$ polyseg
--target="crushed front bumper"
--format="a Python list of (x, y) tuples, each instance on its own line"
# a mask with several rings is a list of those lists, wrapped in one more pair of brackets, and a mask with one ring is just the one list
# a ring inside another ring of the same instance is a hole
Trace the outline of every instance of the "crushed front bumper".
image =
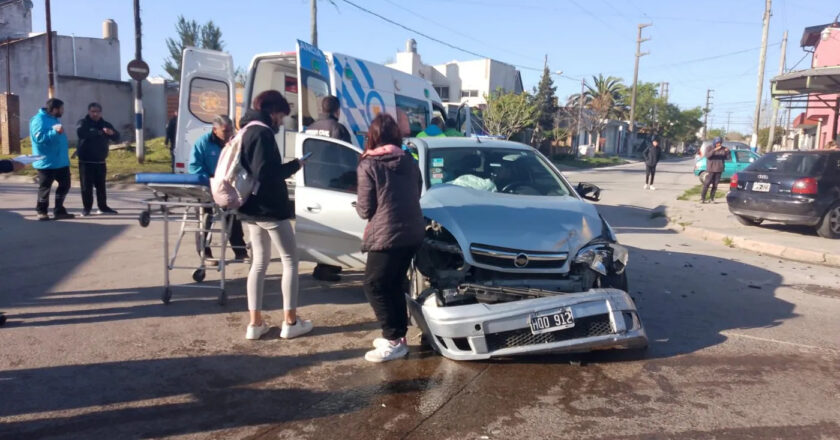
[[(600, 349), (621, 348), (642, 348), (647, 346), (647, 337), (633, 301), (626, 292), (615, 289), (595, 289), (586, 292), (566, 294), (561, 292), (555, 296), (492, 304), (477, 304), (443, 307), (437, 306), (436, 300), (432, 295), (421, 305), (409, 297), (408, 301), (412, 316), (436, 351), (448, 358), (456, 360), (476, 360), (527, 354), (567, 352), (582, 352)], [(551, 311), (563, 307), (571, 307), (575, 321), (575, 327), (546, 333), (532, 334), (529, 324), (531, 314)]]

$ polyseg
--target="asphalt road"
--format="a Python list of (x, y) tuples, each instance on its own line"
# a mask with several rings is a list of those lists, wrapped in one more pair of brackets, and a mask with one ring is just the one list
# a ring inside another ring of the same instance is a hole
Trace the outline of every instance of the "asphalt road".
[[(644, 174), (641, 165), (566, 175), (604, 187), (600, 209), (631, 249), (630, 286), (652, 345), (642, 355), (611, 351), (569, 356), (545, 356), (484, 362), (451, 362), (421, 348), (416, 328), (409, 331), (413, 351), (406, 360), (373, 366), (361, 358), (378, 332), (360, 286), (360, 274), (349, 274), (337, 285), (322, 283), (302, 274), (302, 314), (316, 323), (312, 336), (284, 341), (275, 328), (260, 342), (245, 341), (244, 265), (231, 267), (230, 302), (222, 308), (215, 303), (216, 290), (177, 289), (170, 306), (159, 303), (162, 279), (161, 224), (140, 228), (135, 221), (142, 192), (113, 192), (111, 199), (121, 215), (42, 223), (34, 221), (35, 186), (0, 183), (0, 307), (10, 320), (0, 333), (0, 438), (190, 438), (371, 439), (668, 438), (703, 439), (840, 438), (840, 270), (789, 262), (692, 240), (663, 228), (666, 220), (654, 214), (665, 200), (695, 183), (684, 164), (663, 163), (657, 176), (657, 192), (641, 190)], [(282, 321), (280, 296), (271, 294), (266, 300), (270, 319)], [(280, 262), (270, 268), (269, 292), (279, 290)], [(81, 206), (75, 188), (67, 205)], [(189, 282), (189, 272), (175, 273), (177, 281)]]

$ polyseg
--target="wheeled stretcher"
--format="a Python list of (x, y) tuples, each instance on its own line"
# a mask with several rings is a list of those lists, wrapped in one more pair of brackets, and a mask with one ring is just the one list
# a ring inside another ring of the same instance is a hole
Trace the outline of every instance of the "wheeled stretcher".
[[(147, 209), (142, 211), (138, 219), (141, 226), (146, 227), (150, 224), (155, 206), (160, 209), (163, 229), (164, 288), (161, 298), (163, 303), (168, 304), (172, 296), (172, 287), (219, 288), (218, 304), (222, 305), (227, 301), (225, 286), (225, 271), (227, 263), (240, 260), (229, 260), (225, 258), (232, 221), (233, 214), (222, 209), (214, 203), (209, 185), (209, 179), (203, 176), (188, 174), (150, 173), (141, 173), (136, 175), (136, 183), (143, 184), (154, 193), (154, 197), (143, 201)], [(169, 274), (170, 270), (193, 270), (192, 277), (198, 284), (204, 280), (208, 269), (214, 269), (221, 273), (218, 286), (201, 284), (171, 285)], [(176, 262), (184, 237), (194, 233), (199, 262), (198, 266), (177, 265)], [(170, 257), (169, 232), (170, 222), (180, 223), (180, 231)], [(205, 249), (219, 248), (218, 264), (215, 268), (208, 265)], [(216, 222), (206, 227), (204, 215), (212, 215)], [(211, 240), (214, 233), (221, 235), (217, 245), (213, 245)]]

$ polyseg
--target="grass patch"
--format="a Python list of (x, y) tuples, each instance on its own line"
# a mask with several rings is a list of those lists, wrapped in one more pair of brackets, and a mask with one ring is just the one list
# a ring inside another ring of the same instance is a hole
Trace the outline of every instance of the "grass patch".
[(693, 222), (678, 222), (679, 225), (684, 228), (693, 224)]
[(722, 239), (724, 245), (730, 248), (734, 248), (734, 242), (732, 238), (730, 237), (724, 237), (723, 240)]
[[(682, 201), (695, 200), (699, 200), (702, 190), (702, 185), (697, 185), (683, 192), (677, 199)], [(717, 189), (714, 199), (719, 199), (725, 197), (726, 192), (719, 189)]]
[(581, 169), (605, 167), (625, 164), (630, 162), (616, 156), (608, 156), (596, 154), (594, 157), (576, 157), (570, 154), (568, 155), (558, 155), (554, 156), (553, 161), (556, 165), (563, 167), (581, 168)]
[[(171, 164), (169, 148), (164, 145), (164, 137), (146, 140), (146, 149), (145, 160), (143, 164), (138, 164), (134, 144), (128, 144), (126, 148), (111, 151), (107, 160), (107, 182), (133, 182), (135, 173), (150, 172), (162, 173), (171, 172)], [(31, 154), (32, 150), (30, 140), (27, 136), (21, 143), (21, 154)], [(78, 181), (78, 158), (71, 158), (71, 173), (74, 179)], [(29, 166), (14, 174), (26, 176), (36, 176), (38, 171)], [(8, 159), (18, 156), (14, 155), (0, 155), (0, 159)], [(74, 149), (71, 144), (71, 156)]]

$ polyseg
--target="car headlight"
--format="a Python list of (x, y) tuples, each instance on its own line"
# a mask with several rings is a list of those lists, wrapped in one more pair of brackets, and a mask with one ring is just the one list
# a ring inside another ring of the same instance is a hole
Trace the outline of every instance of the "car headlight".
[(629, 260), (629, 253), (625, 247), (615, 243), (599, 243), (589, 245), (584, 247), (578, 252), (573, 261), (576, 263), (585, 264), (594, 271), (604, 276), (608, 275), (608, 266), (611, 265), (614, 273), (619, 274), (623, 273)]

